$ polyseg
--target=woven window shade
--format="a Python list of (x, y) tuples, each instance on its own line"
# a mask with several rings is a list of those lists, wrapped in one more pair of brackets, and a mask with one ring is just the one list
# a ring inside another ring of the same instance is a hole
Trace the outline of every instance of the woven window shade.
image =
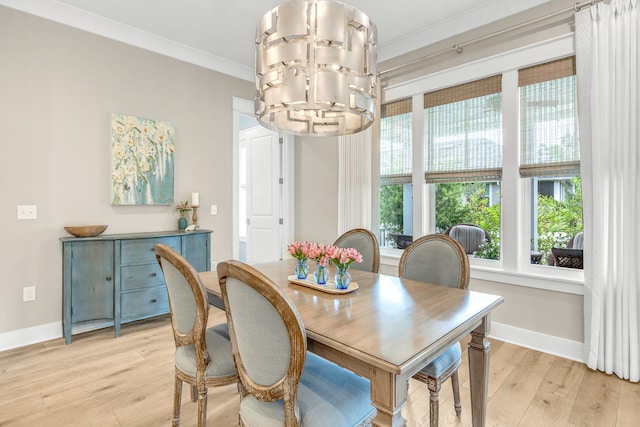
[(382, 105), (381, 110), (380, 137), (380, 183), (383, 184), (411, 183), (412, 149), (412, 101), (410, 98)]
[(519, 70), (518, 81), (520, 87), (571, 76), (575, 76), (576, 72), (576, 65), (575, 56), (561, 59), (533, 66)]
[(429, 108), (456, 102), (498, 93), (501, 93), (501, 75), (494, 76), (471, 82), (427, 93), (424, 96), (424, 108)]
[(519, 70), (521, 133), (521, 148), (520, 173), (522, 177), (573, 176), (580, 174), (577, 102), (575, 71), (575, 57), (570, 57)]
[(501, 74), (449, 88), (428, 93), (424, 95), (425, 111), (425, 179), (427, 183), (498, 181), (502, 175), (502, 111)]
[(381, 108), (381, 118), (388, 118), (399, 115), (410, 113), (412, 112), (412, 101), (410, 97), (406, 99), (382, 105)]

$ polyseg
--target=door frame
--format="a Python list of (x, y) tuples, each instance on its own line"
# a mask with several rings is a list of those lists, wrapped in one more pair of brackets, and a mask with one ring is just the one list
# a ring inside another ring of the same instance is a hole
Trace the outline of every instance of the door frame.
[[(285, 256), (287, 252), (287, 246), (293, 240), (295, 226), (294, 217), (294, 150), (293, 146), (294, 136), (280, 133), (283, 140), (282, 155), (282, 175), (283, 181), (281, 210), (280, 214), (283, 219), (282, 230), (281, 253)], [(234, 259), (239, 259), (239, 196), (238, 192), (239, 184), (239, 145), (240, 115), (254, 116), (254, 102), (233, 96), (232, 100), (233, 112), (233, 122), (232, 189), (232, 255)]]

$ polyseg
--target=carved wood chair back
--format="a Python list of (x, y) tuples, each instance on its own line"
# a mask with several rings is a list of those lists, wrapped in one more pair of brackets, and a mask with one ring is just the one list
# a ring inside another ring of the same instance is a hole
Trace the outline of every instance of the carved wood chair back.
[(271, 402), (283, 399), (285, 420), (297, 419), (296, 397), (298, 385), (306, 357), (306, 331), (296, 309), (287, 297), (263, 274), (247, 265), (239, 262), (228, 261), (219, 264), (217, 270), (230, 333), (234, 357), (242, 386), (242, 397), (252, 396), (261, 401)]
[[(413, 242), (402, 254), (399, 265), (399, 277), (413, 279), (444, 286), (467, 289), (470, 277), (469, 261), (465, 249), (458, 241), (446, 235), (432, 234), (420, 238)], [(430, 427), (437, 427), (439, 422), (439, 393), (442, 383), (451, 377), (454, 397), (454, 405), (457, 416), (461, 415), (461, 404), (458, 374), (458, 368), (461, 363), (461, 345), (457, 343), (447, 349), (432, 362), (419, 371), (413, 378), (425, 383), (430, 391)]]
[(233, 361), (226, 323), (207, 328), (209, 305), (205, 288), (196, 270), (186, 259), (165, 244), (155, 244), (154, 250), (164, 276), (169, 298), (170, 315), (176, 349), (175, 356), (175, 371), (173, 425), (177, 426), (180, 422), (180, 410), (182, 387), (182, 381), (190, 385), (192, 401), (198, 400), (198, 426), (206, 426), (207, 387), (220, 386), (237, 382), (237, 374)]
[(288, 297), (266, 276), (254, 268), (239, 261), (231, 260), (217, 264), (217, 271), (228, 323), (233, 352), (239, 375), (241, 396), (239, 422), (241, 426), (283, 425), (289, 427), (302, 425), (351, 426), (369, 426), (376, 413), (370, 402), (370, 381), (306, 351), (306, 331), (297, 309)]
[(379, 269), (380, 259), (380, 253), (378, 241), (374, 233), (369, 230), (362, 228), (356, 228), (348, 231), (343, 234), (334, 242), (334, 246), (345, 248), (351, 247), (357, 249), (363, 256), (363, 263), (353, 263), (350, 268), (358, 270), (367, 271), (377, 273)]
[(403, 252), (399, 264), (399, 277), (406, 278), (451, 287), (457, 287), (463, 289), (468, 289), (470, 274), (469, 260), (464, 249), (460, 243), (451, 237), (440, 234), (423, 236), (416, 240)]

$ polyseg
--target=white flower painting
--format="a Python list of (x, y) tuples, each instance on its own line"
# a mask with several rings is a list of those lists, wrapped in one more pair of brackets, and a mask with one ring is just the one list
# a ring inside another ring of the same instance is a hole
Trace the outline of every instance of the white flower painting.
[(111, 123), (111, 205), (168, 205), (174, 203), (174, 150), (175, 130), (172, 124), (155, 120), (113, 113)]

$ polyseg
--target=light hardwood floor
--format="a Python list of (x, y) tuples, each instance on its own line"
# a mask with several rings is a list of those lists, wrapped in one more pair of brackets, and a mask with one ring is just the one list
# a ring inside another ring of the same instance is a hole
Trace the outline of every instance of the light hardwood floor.
[[(0, 426), (171, 426), (174, 345), (168, 316), (155, 319), (124, 325), (121, 338), (113, 339), (113, 328), (76, 335), (68, 347), (63, 338), (0, 353)], [(640, 385), (590, 370), (582, 364), (492, 339), (487, 426), (551, 426), (636, 427), (640, 425)], [(236, 426), (238, 401), (236, 385), (209, 389), (208, 425), (216, 427)], [(464, 413), (460, 419), (455, 417), (450, 381), (444, 384), (441, 394), (440, 426), (471, 426), (467, 360), (465, 351), (459, 374)], [(429, 396), (425, 384), (411, 380), (408, 403), (402, 412), (410, 427), (429, 426)], [(194, 426), (196, 417), (196, 404), (190, 401), (188, 388), (184, 387), (182, 408), (182, 426)], [(211, 309), (210, 324), (224, 322), (224, 314), (216, 309)]]

